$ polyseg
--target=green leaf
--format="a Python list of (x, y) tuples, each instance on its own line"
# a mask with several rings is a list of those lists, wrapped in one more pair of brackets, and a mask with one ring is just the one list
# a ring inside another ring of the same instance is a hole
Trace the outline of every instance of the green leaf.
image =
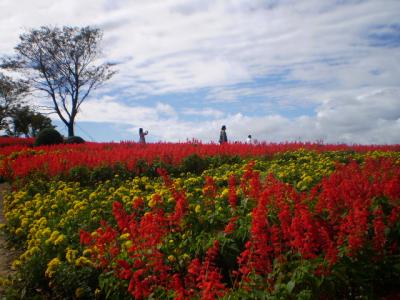
[(287, 284), (287, 290), (289, 294), (291, 294), (296, 284), (295, 281), (290, 280)]

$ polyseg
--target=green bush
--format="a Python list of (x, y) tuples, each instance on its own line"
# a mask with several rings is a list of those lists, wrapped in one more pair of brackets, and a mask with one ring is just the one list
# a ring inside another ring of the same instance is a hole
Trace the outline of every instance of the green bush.
[(181, 172), (186, 173), (186, 172), (190, 172), (196, 174), (201, 174), (204, 170), (208, 168), (209, 164), (209, 162), (207, 158), (203, 158), (196, 154), (193, 154), (186, 157), (182, 160), (181, 167)]
[(80, 144), (85, 143), (85, 140), (82, 138), (78, 136), (70, 136), (72, 137), (68, 137), (66, 141), (67, 144)]
[(97, 182), (101, 181), (105, 181), (111, 178), (116, 174), (111, 166), (103, 165), (95, 168), (94, 168), (90, 174), (90, 182), (94, 183)]
[(57, 130), (49, 128), (46, 128), (39, 132), (38, 136), (36, 138), (34, 145), (35, 146), (49, 145), (60, 144), (64, 142), (63, 138), (59, 132)]
[(69, 172), (69, 177), (68, 175), (69, 180), (73, 181), (78, 182), (84, 185), (89, 183), (90, 175), (90, 170), (85, 166), (76, 166), (72, 168), (71, 168)]

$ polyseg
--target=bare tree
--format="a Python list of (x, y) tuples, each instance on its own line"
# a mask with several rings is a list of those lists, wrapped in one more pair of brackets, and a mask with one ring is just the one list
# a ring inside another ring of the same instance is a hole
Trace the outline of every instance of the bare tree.
[(68, 128), (68, 136), (74, 136), (74, 125), (76, 116), (83, 101), (89, 96), (90, 92), (98, 87), (111, 77), (116, 72), (112, 70), (112, 64), (99, 62), (101, 52), (99, 44), (102, 38), (102, 32), (97, 28), (86, 27), (82, 28), (74, 27), (50, 27), (46, 26), (38, 29), (32, 29), (20, 36), (20, 42), (15, 48), (16, 56), (4, 58), (1, 67), (23, 73), (30, 86), (35, 90), (43, 92), (51, 98), (53, 104), (51, 108)]

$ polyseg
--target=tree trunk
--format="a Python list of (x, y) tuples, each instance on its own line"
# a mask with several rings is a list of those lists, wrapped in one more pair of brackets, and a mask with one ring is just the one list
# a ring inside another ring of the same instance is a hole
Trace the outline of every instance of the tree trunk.
[(68, 137), (74, 136), (74, 122), (70, 122), (68, 125)]

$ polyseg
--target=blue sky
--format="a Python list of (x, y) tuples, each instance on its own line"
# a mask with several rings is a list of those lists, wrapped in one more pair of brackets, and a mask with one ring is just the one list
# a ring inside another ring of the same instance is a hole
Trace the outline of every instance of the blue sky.
[[(98, 141), (138, 140), (138, 127), (149, 130), (148, 141), (183, 141), (194, 138), (207, 142), (217, 140), (221, 125), (226, 124), (229, 140), (244, 141), (249, 133), (257, 140), (278, 142), (298, 140), (371, 144), (400, 143), (400, 0), (306, 0), (302, 1), (290, 0), (139, 0), (135, 1), (121, 0), (36, 0), (0, 0), (0, 55), (11, 54), (20, 34), (26, 29), (43, 25), (98, 26), (104, 31), (102, 61), (117, 62), (118, 73), (102, 87), (95, 91), (82, 107), (78, 117), (76, 132), (86, 139)], [(54, 115), (54, 122), (63, 133), (65, 129)], [(33, 98), (34, 103), (43, 105), (44, 98)]]

